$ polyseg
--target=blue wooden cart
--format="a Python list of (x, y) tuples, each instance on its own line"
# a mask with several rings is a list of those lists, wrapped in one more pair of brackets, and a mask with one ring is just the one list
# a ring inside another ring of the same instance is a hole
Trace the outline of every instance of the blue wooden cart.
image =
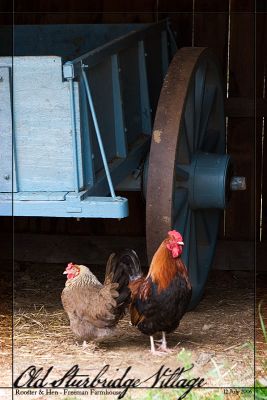
[[(230, 189), (244, 189), (244, 178), (233, 178), (231, 159), (225, 152), (224, 100), (219, 67), (213, 55), (205, 48), (185, 48), (178, 51), (168, 20), (156, 24), (144, 25), (82, 25), (16, 26), (14, 33), (14, 57), (8, 57), (7, 49), (2, 48), (0, 60), (0, 138), (1, 142), (0, 163), (0, 215), (94, 218), (123, 218), (128, 216), (128, 199), (116, 195), (117, 190), (143, 190), (147, 200), (147, 247), (149, 258), (169, 230), (175, 228), (183, 234), (185, 242), (184, 259), (188, 266), (193, 284), (193, 304), (197, 303), (201, 295), (213, 257), (221, 210), (226, 206)], [(6, 44), (7, 30), (1, 29), (0, 36)]]

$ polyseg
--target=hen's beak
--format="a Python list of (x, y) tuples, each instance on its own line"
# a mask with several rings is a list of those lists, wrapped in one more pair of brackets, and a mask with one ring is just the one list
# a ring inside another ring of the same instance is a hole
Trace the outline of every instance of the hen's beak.
[(182, 245), (184, 245), (184, 242), (177, 242), (177, 244)]
[(68, 272), (66, 271), (64, 271), (63, 274), (68, 274)]

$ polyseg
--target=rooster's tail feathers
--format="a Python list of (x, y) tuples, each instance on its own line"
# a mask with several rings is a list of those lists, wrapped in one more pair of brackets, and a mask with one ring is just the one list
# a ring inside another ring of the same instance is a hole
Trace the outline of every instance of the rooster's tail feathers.
[[(134, 250), (126, 249), (116, 254), (112, 253), (110, 256), (107, 263), (105, 281), (111, 276), (112, 282), (117, 283), (121, 286), (121, 284), (125, 284), (125, 277), (131, 281), (136, 279), (142, 276), (141, 264), (139, 258)], [(123, 282), (120, 281), (123, 280)]]
[(141, 266), (139, 258), (137, 254), (134, 250), (130, 249), (126, 249), (119, 253), (120, 262), (124, 264), (126, 269), (128, 272), (130, 281), (134, 280), (142, 276), (142, 273)]
[(112, 253), (109, 258), (106, 267), (105, 284), (116, 284), (117, 288), (116, 289), (119, 295), (116, 299), (117, 305), (117, 313), (122, 314), (125, 308), (130, 302), (131, 293), (128, 286), (131, 281), (136, 279), (141, 276), (141, 267), (139, 259), (135, 251), (130, 249), (126, 249), (116, 253), (118, 254)]

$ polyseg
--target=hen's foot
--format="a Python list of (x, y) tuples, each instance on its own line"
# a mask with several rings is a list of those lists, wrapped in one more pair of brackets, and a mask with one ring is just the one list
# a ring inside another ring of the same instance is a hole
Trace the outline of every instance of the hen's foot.
[(82, 346), (82, 350), (86, 350), (88, 347), (88, 345), (86, 341), (84, 339)]

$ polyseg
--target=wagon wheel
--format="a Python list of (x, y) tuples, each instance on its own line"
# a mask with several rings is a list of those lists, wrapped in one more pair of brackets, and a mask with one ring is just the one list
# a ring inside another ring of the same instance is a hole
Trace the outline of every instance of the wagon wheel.
[(231, 166), (229, 155), (225, 155), (225, 126), (223, 93), (218, 63), (210, 51), (204, 48), (183, 48), (177, 52), (172, 61), (162, 87), (154, 123), (147, 175), (146, 210), (146, 229), (148, 257), (150, 261), (155, 251), (170, 229), (175, 229), (181, 232), (185, 242), (182, 257), (188, 268), (193, 288), (193, 292), (190, 308), (196, 306), (202, 295), (214, 254), (221, 211), (225, 206), (230, 186)]

